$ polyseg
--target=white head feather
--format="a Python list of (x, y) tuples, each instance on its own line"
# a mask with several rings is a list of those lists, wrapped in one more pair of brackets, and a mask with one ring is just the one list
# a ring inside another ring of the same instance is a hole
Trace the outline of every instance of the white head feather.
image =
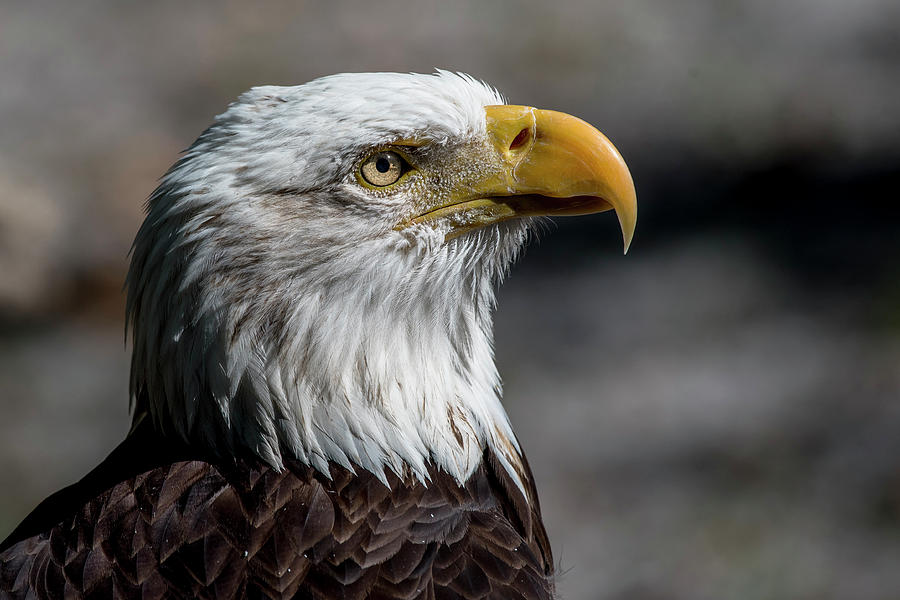
[(128, 311), (135, 341), (130, 384), (138, 415), (148, 413), (157, 427), (224, 453), (248, 450), (279, 469), (285, 459), (297, 459), (327, 473), (329, 461), (368, 469), (384, 479), (384, 469), (425, 479), (431, 463), (464, 482), (491, 447), (517, 481), (521, 465), (518, 445), (500, 401), (501, 388), (491, 349), (494, 288), (526, 240), (529, 220), (516, 220), (486, 227), (445, 242), (443, 232), (422, 225), (397, 231), (393, 228), (412, 209), (409, 196), (378, 194), (361, 186), (354, 175), (359, 163), (374, 148), (400, 138), (426, 139), (439, 152), (486, 139), (484, 105), (504, 103), (495, 90), (466, 76), (440, 72), (433, 75), (395, 74), (343, 74), (295, 87), (258, 87), (247, 92), (218, 117), (168, 173), (150, 199), (147, 217), (136, 238), (128, 281)]

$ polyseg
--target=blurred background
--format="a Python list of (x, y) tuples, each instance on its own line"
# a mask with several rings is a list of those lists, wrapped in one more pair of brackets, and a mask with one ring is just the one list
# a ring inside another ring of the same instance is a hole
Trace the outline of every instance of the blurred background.
[(496, 348), (509, 411), (536, 473), (548, 528), (560, 565), (560, 593), (570, 599), (897, 599), (900, 595), (900, 4), (893, 0), (790, 0), (771, 2), (707, 0), (394, 2), (3, 2), (0, 13), (0, 538), (47, 494), (81, 477), (122, 439), (129, 423), (123, 285), (129, 247), (156, 179), (238, 93), (256, 84), (295, 84), (338, 71), (459, 69), (495, 84), (511, 101), (579, 114), (608, 134), (629, 162), (638, 190), (640, 217), (632, 251), (623, 258), (615, 219), (610, 214), (555, 222), (530, 249), (501, 290)]

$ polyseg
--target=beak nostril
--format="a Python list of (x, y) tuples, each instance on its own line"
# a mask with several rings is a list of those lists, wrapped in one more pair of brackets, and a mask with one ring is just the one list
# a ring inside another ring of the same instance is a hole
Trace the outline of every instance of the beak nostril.
[(515, 150), (523, 146), (527, 142), (529, 135), (529, 128), (525, 127), (515, 137), (510, 144), (509, 150)]

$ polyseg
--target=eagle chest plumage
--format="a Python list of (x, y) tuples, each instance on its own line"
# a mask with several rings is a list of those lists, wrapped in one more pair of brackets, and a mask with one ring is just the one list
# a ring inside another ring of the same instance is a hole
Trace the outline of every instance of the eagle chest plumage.
[(440, 72), (430, 75), (378, 73), (333, 75), (296, 87), (262, 87), (249, 90), (218, 117), (162, 179), (148, 201), (146, 218), (135, 239), (127, 282), (127, 314), (133, 342), (131, 369), (132, 431), (113, 453), (83, 480), (45, 500), (0, 547), (0, 598), (436, 598), (551, 598), (553, 563), (530, 470), (501, 401), (502, 386), (493, 356), (493, 315), (496, 287), (528, 239), (536, 217), (615, 210), (628, 247), (636, 220), (635, 188), (623, 159), (605, 136), (580, 119), (553, 111), (504, 104), (496, 90), (465, 75)]
[[(39, 520), (24, 523), (20, 529), (37, 528), (43, 532), (10, 544), (0, 554), (1, 596), (48, 598), (303, 598), (327, 600), (338, 598), (551, 598), (553, 589), (551, 554), (536, 505), (511, 497), (502, 470), (493, 469), (490, 455), (463, 487), (436, 469), (429, 485), (392, 476), (387, 487), (373, 475), (332, 465), (330, 478), (305, 465), (290, 464), (280, 472), (251, 458), (235, 460), (177, 460), (188, 453), (176, 453), (162, 465), (158, 457), (135, 463), (134, 456), (158, 446), (161, 441), (132, 436), (82, 482), (48, 499), (35, 513), (56, 514), (68, 504), (70, 512), (50, 528)], [(112, 480), (119, 480), (104, 490), (93, 489)], [(76, 508), (79, 497), (90, 497)]]

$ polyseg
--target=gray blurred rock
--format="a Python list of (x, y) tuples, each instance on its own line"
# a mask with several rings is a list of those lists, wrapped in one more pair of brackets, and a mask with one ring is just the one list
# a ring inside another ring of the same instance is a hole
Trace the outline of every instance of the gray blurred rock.
[(54, 295), (60, 291), (56, 284), (62, 271), (61, 244), (65, 222), (64, 214), (56, 200), (49, 192), (34, 181), (24, 181), (12, 173), (0, 158), (0, 314), (7, 313), (20, 314), (38, 309), (45, 310), (53, 305)]

